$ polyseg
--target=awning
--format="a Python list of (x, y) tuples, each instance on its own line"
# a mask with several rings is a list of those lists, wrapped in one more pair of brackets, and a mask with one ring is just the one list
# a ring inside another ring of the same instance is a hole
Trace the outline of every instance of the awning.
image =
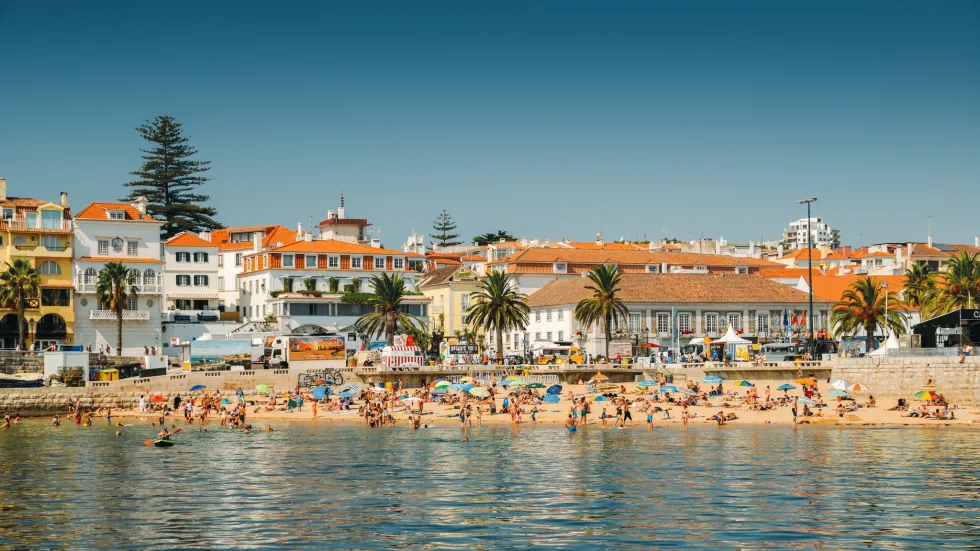
[(751, 344), (751, 341), (749, 341), (736, 335), (732, 326), (729, 326), (727, 332), (722, 338), (712, 341), (711, 344)]
[(43, 289), (73, 289), (74, 285), (70, 282), (45, 282), (47, 283), (42, 283), (38, 286)]
[(167, 297), (171, 299), (183, 299), (206, 300), (217, 300), (218, 296), (217, 293), (207, 293), (178, 292), (174, 293), (168, 293)]

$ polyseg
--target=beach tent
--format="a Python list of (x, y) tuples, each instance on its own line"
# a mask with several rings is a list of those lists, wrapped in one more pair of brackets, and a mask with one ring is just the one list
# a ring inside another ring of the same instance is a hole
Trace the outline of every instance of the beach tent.
[(729, 324), (726, 334), (722, 337), (711, 342), (711, 344), (743, 345), (751, 344), (751, 341), (744, 339), (736, 334), (733, 327)]
[(881, 357), (885, 355), (888, 349), (893, 349), (897, 350), (899, 347), (899, 343), (896, 337), (893, 332), (889, 331), (889, 335), (887, 340), (882, 346), (875, 350), (869, 353), (868, 356), (877, 357)]

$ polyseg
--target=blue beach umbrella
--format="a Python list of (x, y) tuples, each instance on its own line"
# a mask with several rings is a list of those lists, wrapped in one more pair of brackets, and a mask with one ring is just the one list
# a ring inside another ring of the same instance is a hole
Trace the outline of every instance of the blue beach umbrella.
[(707, 376), (702, 379), (702, 382), (707, 383), (717, 384), (722, 382), (721, 378), (717, 376)]
[(662, 392), (667, 393), (675, 393), (679, 392), (678, 387), (674, 385), (667, 385), (661, 389)]
[(475, 386), (475, 385), (471, 383), (468, 383), (462, 386), (463, 391), (464, 390), (467, 391), (472, 390)]
[(312, 395), (315, 400), (320, 400), (324, 399), (327, 395), (327, 391), (326, 387), (321, 386), (313, 389)]
[(430, 391), (430, 394), (436, 396), (443, 395), (447, 394), (447, 390), (439, 388), (441, 389), (434, 389)]
[(461, 383), (456, 383), (449, 385), (448, 389), (464, 389), (465, 385)]
[(546, 390), (546, 393), (550, 395), (554, 394), (555, 395), (559, 394), (562, 390), (562, 386), (557, 384), (550, 387)]
[(544, 402), (551, 404), (555, 404), (559, 403), (560, 399), (560, 397), (556, 394), (546, 394), (543, 399)]
[(827, 393), (827, 396), (832, 397), (845, 397), (843, 398), (849, 397), (848, 393), (842, 390), (834, 389)]
[(798, 403), (811, 406), (815, 406), (816, 404), (817, 403), (812, 400), (807, 398), (799, 398)]
[(512, 381), (508, 380), (503, 380), (498, 383), (500, 387), (501, 386), (506, 387), (511, 385)]
[(784, 384), (779, 386), (775, 389), (780, 390), (791, 390), (796, 389), (796, 386), (795, 386), (791, 384)]
[(190, 388), (190, 391), (193, 392), (202, 390), (206, 389), (206, 385), (198, 384), (200, 385), (195, 385)]
[(640, 387), (645, 387), (656, 386), (657, 384), (656, 382), (649, 380), (644, 380), (637, 385)]
[(593, 401), (598, 402), (604, 401), (608, 401), (610, 400), (606, 397), (601, 395), (594, 397)]
[(356, 395), (350, 392), (341, 392), (337, 394), (338, 397), (343, 398), (354, 398), (355, 396)]

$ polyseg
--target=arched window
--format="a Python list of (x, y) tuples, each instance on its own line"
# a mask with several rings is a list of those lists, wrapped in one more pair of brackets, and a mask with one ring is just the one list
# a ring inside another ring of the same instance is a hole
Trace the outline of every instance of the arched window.
[(97, 271), (93, 268), (87, 268), (84, 273), (84, 284), (95, 284), (97, 281)]
[(146, 269), (143, 274), (143, 285), (156, 285), (156, 276), (155, 271), (151, 269)]
[(61, 275), (62, 273), (60, 266), (56, 263), (51, 261), (45, 261), (40, 264), (38, 270), (39, 274), (44, 275)]
[(141, 272), (137, 269), (131, 269), (129, 272), (129, 284), (136, 285), (140, 284), (141, 278)]

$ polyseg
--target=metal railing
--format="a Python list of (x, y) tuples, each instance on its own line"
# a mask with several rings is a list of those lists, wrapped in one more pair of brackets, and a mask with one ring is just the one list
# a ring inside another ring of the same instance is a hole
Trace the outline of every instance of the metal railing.
[[(149, 311), (129, 310), (123, 310), (122, 317), (124, 321), (145, 321), (149, 320)], [(104, 321), (116, 321), (117, 319), (116, 312), (109, 310), (91, 310), (89, 318), (91, 320)]]
[(71, 220), (48, 220), (40, 219), (36, 221), (30, 226), (24, 218), (17, 218), (15, 219), (8, 219), (0, 221), (0, 227), (11, 230), (61, 231), (72, 231), (72, 224)]
[[(142, 295), (147, 294), (159, 294), (163, 292), (164, 286), (162, 284), (146, 284), (136, 283), (135, 285), (138, 290), (138, 294)], [(96, 292), (97, 282), (84, 282), (76, 281), (75, 292), (86, 293), (92, 293)]]

